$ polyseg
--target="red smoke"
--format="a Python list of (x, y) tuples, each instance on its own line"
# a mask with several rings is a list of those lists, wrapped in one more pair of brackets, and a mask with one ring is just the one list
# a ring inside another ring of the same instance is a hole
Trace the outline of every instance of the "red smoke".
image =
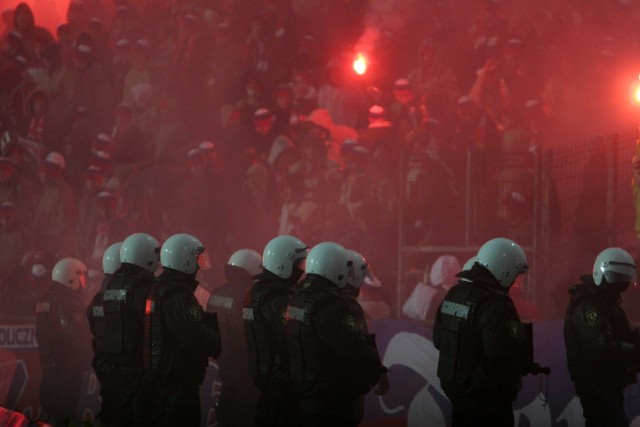
[[(34, 14), (36, 25), (47, 28), (55, 37), (55, 31), (58, 25), (66, 21), (66, 11), (70, 0), (1, 0), (0, 4), (2, 4), (2, 10), (9, 9), (13, 9), (21, 2), (27, 3), (31, 8)], [(4, 23), (0, 23), (0, 34), (4, 32)]]

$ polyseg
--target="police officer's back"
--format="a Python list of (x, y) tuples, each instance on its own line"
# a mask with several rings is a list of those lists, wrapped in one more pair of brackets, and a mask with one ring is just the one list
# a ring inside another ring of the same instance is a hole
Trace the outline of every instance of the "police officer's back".
[(628, 425), (623, 406), (623, 391), (626, 386), (634, 382), (640, 357), (640, 341), (637, 330), (632, 330), (628, 320), (620, 304), (620, 294), (625, 291), (636, 274), (635, 262), (629, 253), (620, 248), (608, 248), (601, 252), (596, 259), (592, 275), (581, 276), (581, 283), (571, 288), (571, 299), (566, 313), (564, 330), (568, 367), (582, 406), (587, 426), (608, 426), (612, 427)]
[(294, 236), (280, 235), (268, 242), (263, 251), (263, 272), (255, 277), (257, 281), (247, 294), (243, 310), (243, 316), (248, 354), (248, 368), (254, 384), (260, 391), (260, 397), (256, 409), (256, 426), (280, 426), (295, 425), (298, 412), (297, 403), (291, 393), (291, 389), (284, 317), (289, 300), (293, 292), (293, 287), (298, 281), (303, 273), (301, 266), (307, 255), (308, 250), (305, 244)]
[(520, 322), (516, 309), (508, 295), (508, 289), (520, 274), (527, 271), (526, 256), (521, 247), (509, 239), (497, 238), (486, 242), (480, 249), (472, 269), (459, 273), (463, 280), (450, 289), (438, 310), (434, 327), (434, 344), (439, 351), (438, 372), (442, 388), (452, 403), (453, 426), (512, 426), (513, 422), (512, 402), (516, 399), (522, 375), (526, 373), (530, 367), (525, 326)]
[(294, 389), (300, 400), (303, 426), (356, 426), (359, 420), (357, 405), (358, 396), (366, 394), (377, 382), (383, 372), (377, 351), (366, 341), (364, 320), (341, 292), (349, 277), (352, 263), (348, 251), (340, 245), (330, 242), (324, 242), (312, 248), (307, 259), (305, 280), (295, 294), (287, 310), (287, 333), (289, 352), (291, 360), (291, 373)]
[(102, 425), (135, 426), (143, 425), (147, 418), (145, 413), (147, 409), (143, 362), (143, 342), (145, 311), (145, 305), (159, 260), (160, 243), (153, 237), (145, 233), (135, 233), (125, 239), (119, 249), (119, 260), (121, 264), (104, 287), (104, 291), (97, 294), (88, 310), (88, 315), (93, 335), (93, 343), (94, 353), (93, 366), (101, 385), (101, 394), (102, 398), (100, 418)]
[(42, 379), (40, 387), (40, 402), (48, 417), (48, 422), (54, 426), (65, 425), (71, 420), (76, 419), (78, 399), (80, 395), (84, 371), (90, 368), (90, 338), (81, 291), (86, 284), (86, 266), (80, 261), (73, 258), (64, 258), (57, 262), (52, 271), (52, 283), (47, 291), (36, 307), (36, 334), (39, 346), (39, 353), (42, 370)]
[(205, 375), (209, 357), (217, 358), (221, 351), (220, 337), (215, 315), (204, 311), (195, 298), (194, 292), (198, 284), (196, 277), (197, 270), (210, 268), (208, 256), (202, 243), (196, 237), (186, 234), (177, 234), (170, 237), (163, 243), (160, 255), (163, 271), (155, 280), (145, 307), (145, 330), (143, 350), (143, 366), (150, 369), (154, 374), (154, 382), (158, 405), (152, 414), (151, 426), (189, 426), (198, 427), (200, 423), (200, 398), (199, 389)]
[[(99, 290), (94, 296), (87, 309), (87, 317), (92, 338), (93, 359), (92, 364), (95, 370), (97, 360), (96, 355), (96, 337), (104, 335), (108, 333), (108, 327), (105, 321), (103, 298), (106, 286), (113, 276), (113, 273), (119, 269), (121, 265), (120, 256), (120, 248), (123, 242), (118, 242), (109, 246), (105, 251), (103, 255), (102, 261), (104, 276)], [(103, 391), (101, 386), (101, 395)]]
[(219, 400), (216, 406), (216, 415), (218, 423), (221, 427), (232, 426), (251, 426), (255, 424), (254, 411), (258, 395), (257, 391), (252, 382), (247, 367), (247, 355), (246, 340), (242, 338), (244, 334), (244, 328), (242, 316), (242, 310), (246, 294), (254, 283), (253, 277), (262, 272), (262, 256), (257, 252), (250, 249), (242, 249), (233, 253), (224, 268), (226, 283), (214, 289), (208, 302), (207, 311), (217, 313), (222, 345), (225, 350), (217, 360), (218, 368), (218, 375), (222, 381)]

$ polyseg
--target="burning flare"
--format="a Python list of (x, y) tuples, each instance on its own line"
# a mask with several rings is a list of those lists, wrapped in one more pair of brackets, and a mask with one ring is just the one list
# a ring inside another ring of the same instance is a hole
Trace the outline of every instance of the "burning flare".
[(363, 53), (359, 52), (353, 62), (353, 68), (355, 72), (359, 75), (364, 75), (367, 69), (367, 60)]

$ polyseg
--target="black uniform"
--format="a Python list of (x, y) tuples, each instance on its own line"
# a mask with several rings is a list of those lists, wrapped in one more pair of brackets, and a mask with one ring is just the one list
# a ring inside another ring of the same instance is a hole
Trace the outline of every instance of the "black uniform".
[(284, 320), (287, 306), (293, 292), (292, 287), (297, 280), (297, 273), (291, 279), (283, 279), (265, 270), (255, 278), (258, 280), (247, 294), (243, 310), (243, 317), (248, 350), (249, 372), (255, 385), (260, 391), (255, 420), (257, 426), (289, 426), (296, 425), (299, 412), (298, 405), (291, 391), (291, 386)]
[(225, 350), (217, 360), (218, 366), (218, 374), (222, 382), (219, 401), (216, 406), (216, 415), (219, 427), (245, 426), (249, 427), (255, 424), (255, 418), (254, 411), (258, 396), (257, 391), (252, 382), (247, 369), (247, 353), (246, 340), (242, 338), (244, 331), (242, 312), (245, 297), (254, 282), (246, 270), (232, 265), (225, 265), (225, 276), (228, 282), (214, 289), (208, 303), (207, 311), (217, 313), (219, 324), (222, 344)]
[(193, 274), (188, 274), (165, 267), (163, 273), (153, 282), (145, 308), (145, 332), (143, 348), (143, 366), (154, 373), (154, 384), (157, 406), (150, 415), (152, 426), (200, 426), (200, 398), (199, 389), (205, 375), (209, 356), (217, 358), (221, 351), (220, 335), (215, 314), (205, 313), (193, 295), (198, 283)]
[(303, 426), (354, 426), (358, 424), (360, 415), (356, 409), (358, 397), (367, 393), (386, 370), (382, 367), (376, 349), (368, 343), (365, 336), (366, 326), (364, 319), (352, 303), (347, 300), (333, 283), (326, 279), (315, 275), (309, 275), (300, 288), (295, 293), (287, 309), (287, 333), (288, 345), (291, 362), (291, 375), (295, 393), (300, 399)]
[[(350, 286), (347, 286), (341, 291), (350, 307), (355, 316), (355, 325), (362, 325), (362, 331), (368, 344), (378, 352), (376, 343), (375, 334), (370, 334), (368, 328), (364, 311), (359, 303), (357, 299), (359, 293), (359, 289), (355, 289)], [(355, 408), (358, 424), (361, 422), (364, 415), (364, 394), (357, 396)], [(378, 353), (379, 367), (381, 373), (386, 373), (388, 370), (380, 361)]]
[(83, 376), (86, 370), (90, 369), (90, 338), (81, 291), (73, 290), (57, 282), (52, 282), (48, 290), (36, 307), (36, 336), (38, 341), (40, 361), (42, 369), (42, 381), (40, 387), (40, 403), (49, 417), (48, 422), (54, 426), (66, 425), (69, 421), (77, 419), (78, 410), (77, 406), (82, 386)]
[(433, 333), (434, 345), (440, 352), (437, 372), (443, 389), (452, 404), (452, 423), (453, 427), (468, 426), (514, 426), (512, 403), (517, 397), (522, 375), (528, 373), (532, 364), (532, 350), (528, 342), (525, 324), (521, 323), (514, 305), (507, 292), (484, 267), (476, 265), (469, 272), (464, 272), (469, 281), (462, 281), (449, 290), (437, 313)]
[(94, 353), (93, 366), (101, 386), (100, 391), (102, 397), (100, 417), (101, 426), (142, 426), (148, 418), (144, 395), (144, 376), (142, 358), (145, 306), (150, 286), (154, 279), (154, 275), (141, 267), (126, 262), (112, 275), (105, 275), (102, 288), (95, 296), (87, 310), (87, 315), (93, 337), (92, 343)]
[(627, 385), (635, 382), (635, 376), (638, 359), (638, 330), (632, 330), (625, 314), (620, 305), (620, 294), (605, 283), (601, 286), (596, 286), (591, 276), (581, 276), (582, 283), (571, 288), (571, 298), (566, 314), (564, 328), (565, 341), (567, 352), (568, 367), (582, 406), (587, 427), (605, 426), (609, 427), (628, 426), (623, 405), (623, 390)]

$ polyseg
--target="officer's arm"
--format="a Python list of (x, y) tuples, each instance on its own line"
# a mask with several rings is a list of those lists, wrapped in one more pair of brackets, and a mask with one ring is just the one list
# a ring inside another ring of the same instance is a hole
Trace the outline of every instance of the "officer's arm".
[(261, 313), (269, 326), (269, 328), (279, 342), (283, 343), (286, 342), (285, 317), (288, 304), (289, 303), (291, 294), (287, 292), (277, 292), (270, 295), (269, 299), (266, 303), (261, 305)]
[(525, 343), (525, 338), (524, 327), (520, 321), (514, 306), (506, 300), (489, 300), (481, 308), (478, 313), (484, 353), (490, 365), (514, 372), (520, 372), (521, 368), (520, 360), (522, 356), (522, 350)]
[(637, 357), (637, 352), (633, 344), (614, 338), (611, 324), (596, 306), (588, 302), (578, 306), (572, 313), (571, 320), (579, 337), (582, 346), (581, 350), (593, 360), (609, 359), (614, 362), (621, 362), (627, 364), (634, 362)]
[(363, 327), (340, 300), (320, 308), (314, 317), (315, 325), (319, 337), (345, 365), (353, 367), (363, 372), (371, 385), (375, 384), (382, 373), (387, 371), (381, 364), (377, 350), (368, 344), (363, 333)]
[(178, 346), (186, 351), (200, 351), (204, 352), (209, 356), (216, 358), (220, 355), (221, 347), (221, 343), (219, 331), (205, 315), (204, 311), (192, 293), (182, 292), (167, 299), (164, 303), (164, 317), (167, 328)]
[(52, 304), (52, 310), (55, 310), (56, 316), (56, 320), (54, 328), (57, 339), (59, 343), (72, 343), (78, 340), (82, 331), (86, 332), (88, 328), (87, 326), (86, 313), (80, 304), (74, 304), (77, 302), (65, 300)]

